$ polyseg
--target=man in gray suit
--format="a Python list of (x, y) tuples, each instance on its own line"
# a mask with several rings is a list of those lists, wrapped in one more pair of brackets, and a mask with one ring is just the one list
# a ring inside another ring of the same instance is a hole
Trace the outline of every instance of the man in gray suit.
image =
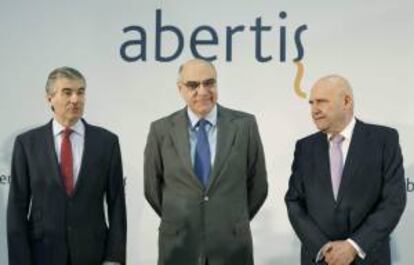
[[(7, 213), (7, 225), (9, 260), (9, 265), (114, 265), (125, 264), (126, 244), (126, 214), (121, 157), (118, 137), (105, 129), (91, 125), (82, 119), (85, 100), (86, 82), (81, 72), (69, 67), (60, 67), (50, 73), (46, 86), (46, 97), (53, 112), (53, 119), (45, 125), (28, 131), (18, 136), (15, 141), (12, 159), (11, 175), (12, 179), (10, 188)], [(104, 200), (107, 205), (108, 227), (105, 220)]]
[(211, 63), (193, 58), (181, 66), (179, 71), (178, 90), (188, 106), (176, 112), (152, 123), (148, 137), (145, 152), (144, 172), (145, 196), (150, 204), (161, 219), (159, 231), (159, 265), (253, 265), (252, 242), (250, 228), (250, 222), (262, 205), (267, 195), (267, 177), (263, 150), (255, 118), (249, 114), (225, 108), (217, 104), (217, 76), (215, 68)]
[(312, 88), (310, 99), (312, 117), (316, 126), (320, 131), (297, 141), (289, 187), (285, 198), (291, 223), (302, 244), (301, 265), (309, 265), (318, 263), (333, 265), (391, 265), (389, 239), (390, 234), (397, 224), (403, 212), (406, 201), (405, 182), (402, 156), (397, 131), (388, 127), (364, 123), (354, 117), (354, 102), (351, 86), (345, 78), (337, 75), (329, 75), (318, 80)]

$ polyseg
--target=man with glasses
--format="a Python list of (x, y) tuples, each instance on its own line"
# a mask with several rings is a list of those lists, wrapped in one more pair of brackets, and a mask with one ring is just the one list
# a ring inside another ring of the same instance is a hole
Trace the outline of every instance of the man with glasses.
[(145, 196), (152, 207), (161, 219), (159, 231), (159, 265), (181, 265), (185, 264), (216, 265), (253, 264), (252, 242), (250, 228), (250, 222), (262, 205), (267, 195), (267, 177), (263, 150), (255, 118), (249, 114), (225, 108), (217, 104), (217, 76), (215, 68), (211, 63), (198, 59), (192, 59), (183, 64), (179, 70), (178, 89), (187, 106), (176, 112), (152, 123), (145, 148), (144, 174)]

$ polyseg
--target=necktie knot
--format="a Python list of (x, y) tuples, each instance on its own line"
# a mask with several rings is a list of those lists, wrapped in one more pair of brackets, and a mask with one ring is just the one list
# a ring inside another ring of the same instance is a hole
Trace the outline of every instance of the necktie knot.
[(205, 129), (206, 125), (210, 124), (211, 123), (207, 120), (205, 119), (201, 119), (197, 122), (196, 127), (198, 127), (200, 129)]
[(342, 143), (345, 139), (345, 137), (339, 134), (336, 135), (331, 137), (330, 141), (334, 144), (337, 145), (341, 145)]
[(63, 132), (63, 135), (65, 138), (70, 136), (72, 134), (73, 130), (70, 128), (64, 128), (62, 132)]

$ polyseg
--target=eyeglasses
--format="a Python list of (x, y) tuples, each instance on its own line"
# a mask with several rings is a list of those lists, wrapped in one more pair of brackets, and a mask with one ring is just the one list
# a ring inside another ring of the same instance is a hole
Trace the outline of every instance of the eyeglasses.
[(185, 86), (190, 90), (193, 91), (197, 90), (200, 86), (201, 84), (204, 88), (209, 89), (213, 88), (216, 84), (216, 79), (214, 78), (209, 78), (211, 79), (207, 79), (200, 82), (198, 81), (188, 81), (182, 84)]

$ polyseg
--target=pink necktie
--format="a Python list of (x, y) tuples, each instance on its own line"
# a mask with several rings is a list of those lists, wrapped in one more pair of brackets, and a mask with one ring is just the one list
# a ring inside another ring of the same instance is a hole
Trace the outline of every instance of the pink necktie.
[(341, 145), (344, 139), (344, 137), (340, 135), (337, 135), (330, 139), (330, 161), (331, 179), (335, 200), (337, 199), (338, 192), (341, 181), (343, 169), (343, 157), (341, 147)]
[(65, 128), (63, 132), (63, 136), (61, 146), (61, 174), (62, 176), (65, 189), (68, 195), (72, 195), (74, 185), (73, 184), (73, 163), (72, 148), (71, 144), (70, 135), (73, 131), (69, 128)]

